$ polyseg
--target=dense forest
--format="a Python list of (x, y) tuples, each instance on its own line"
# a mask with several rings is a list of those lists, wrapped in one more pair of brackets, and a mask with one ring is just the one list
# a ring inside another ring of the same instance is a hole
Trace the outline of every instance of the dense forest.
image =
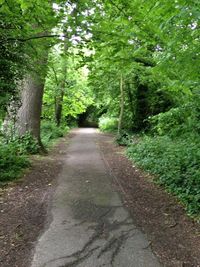
[(178, 0), (174, 1), (142, 0), (92, 0), (66, 1), (58, 0), (52, 1), (42, 0), (0, 0), (0, 167), (0, 181), (4, 183), (17, 177), (22, 169), (29, 165), (28, 155), (46, 151), (52, 140), (64, 135), (70, 128), (81, 124), (98, 125), (101, 130), (116, 133), (116, 143), (127, 146), (127, 156), (139, 166), (154, 176), (155, 182), (163, 186), (170, 192), (178, 196), (190, 215), (198, 218), (200, 210), (200, 144), (199, 140), (200, 126), (200, 33), (199, 29), (200, 5), (198, 0)]

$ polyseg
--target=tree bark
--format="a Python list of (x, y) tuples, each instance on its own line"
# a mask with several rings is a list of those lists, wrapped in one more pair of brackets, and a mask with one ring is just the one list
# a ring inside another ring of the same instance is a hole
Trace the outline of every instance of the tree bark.
[(122, 125), (124, 110), (124, 94), (123, 81), (123, 77), (121, 73), (120, 84), (120, 112), (118, 124), (118, 135), (120, 134), (122, 129)]
[(38, 40), (35, 44), (36, 52), (33, 56), (33, 60), (30, 58), (32, 65), (32, 69), (26, 75), (23, 80), (20, 92), (21, 100), (21, 105), (17, 113), (16, 130), (16, 135), (22, 136), (29, 132), (37, 141), (39, 145), (43, 150), (43, 146), (41, 142), (40, 132), (40, 128), (42, 107), (42, 103), (46, 76), (47, 72), (47, 67), (49, 47), (49, 43), (44, 40)]
[(131, 126), (131, 130), (133, 130), (133, 125), (135, 117), (135, 110), (134, 99), (133, 92), (132, 94), (130, 83), (128, 83), (127, 86), (127, 92), (130, 105), (131, 117), (132, 117)]
[(62, 87), (60, 93), (60, 94), (57, 98), (56, 96), (55, 111), (55, 117), (56, 125), (59, 127), (61, 123), (62, 117), (63, 102), (64, 94), (64, 87)]
[(44, 90), (45, 80), (42, 76), (41, 78), (39, 73), (34, 73), (30, 74), (24, 79), (23, 84), (21, 95), (21, 106), (18, 111), (17, 117), (17, 121), (16, 126), (18, 136), (22, 136), (28, 132), (37, 140), (40, 145), (41, 145), (40, 133), (40, 123), (41, 119), (42, 103), (43, 94)]

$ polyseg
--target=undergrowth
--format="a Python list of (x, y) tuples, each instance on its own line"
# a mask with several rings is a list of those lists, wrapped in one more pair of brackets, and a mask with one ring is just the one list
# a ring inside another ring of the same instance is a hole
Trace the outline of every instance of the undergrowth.
[(200, 141), (199, 137), (200, 131), (200, 110), (199, 106), (200, 100), (196, 96), (196, 100), (188, 103), (179, 107), (173, 108), (168, 111), (149, 118), (150, 129), (146, 134), (142, 133), (139, 136), (132, 133), (122, 131), (121, 134), (116, 137), (116, 142), (121, 145), (125, 145), (128, 147), (127, 152), (128, 157), (134, 161), (141, 168), (153, 175), (155, 182), (163, 186), (170, 192), (177, 196), (184, 205), (189, 215), (198, 218), (200, 221)]
[[(0, 183), (13, 180), (19, 177), (23, 169), (31, 165), (27, 155), (36, 154), (40, 152), (40, 147), (35, 139), (30, 135), (32, 134), (28, 133), (21, 137), (4, 138), (6, 137), (1, 135), (0, 146)], [(52, 122), (43, 121), (41, 128), (41, 134), (42, 142), (46, 148), (47, 147), (52, 144), (54, 140), (58, 138), (63, 136), (70, 129), (66, 126), (62, 126), (58, 127)]]
[(133, 139), (133, 135), (130, 132), (123, 130), (119, 133), (121, 134), (117, 134), (115, 138), (115, 142), (120, 145), (123, 146), (128, 146), (134, 143), (135, 138), (136, 140), (136, 136), (135, 134)]
[(28, 160), (27, 156), (21, 153), (18, 146), (17, 147), (15, 143), (11, 143), (7, 144), (0, 144), (0, 182), (3, 182), (12, 180), (17, 178), (21, 173), (22, 169), (29, 166), (30, 164), (29, 160)]
[(43, 121), (41, 127), (41, 135), (42, 143), (47, 147), (52, 144), (52, 143), (54, 140), (64, 136), (69, 130), (69, 127), (65, 125), (62, 125), (58, 127), (54, 122), (48, 121)]
[(168, 136), (162, 136), (152, 137), (146, 136), (141, 139), (140, 142), (129, 146), (127, 152), (128, 156), (137, 164), (145, 170), (154, 175), (155, 180), (158, 184), (162, 185), (170, 192), (178, 196), (178, 197), (185, 206), (189, 215), (198, 217), (200, 213), (200, 143), (198, 134), (186, 134), (174, 139)]

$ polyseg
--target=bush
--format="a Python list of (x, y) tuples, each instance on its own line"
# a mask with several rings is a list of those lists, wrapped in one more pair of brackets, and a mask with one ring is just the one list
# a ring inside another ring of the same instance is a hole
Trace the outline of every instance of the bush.
[(159, 137), (145, 137), (140, 143), (130, 146), (127, 151), (129, 158), (133, 159), (137, 164), (150, 173), (155, 175), (156, 182), (165, 186), (167, 190), (177, 195), (180, 200), (185, 204), (187, 210), (190, 215), (199, 215), (200, 211), (200, 147), (199, 136), (192, 133), (189, 137), (185, 135), (180, 137), (175, 140), (167, 136)]
[(109, 132), (113, 132), (117, 130), (118, 124), (118, 119), (114, 117), (109, 117), (103, 116), (99, 118), (99, 127), (101, 131)]
[(29, 166), (29, 162), (26, 156), (25, 155), (21, 155), (18, 148), (14, 143), (9, 143), (11, 144), (4, 145), (0, 144), (0, 182), (3, 182), (15, 179), (19, 176), (23, 168)]
[(164, 113), (160, 113), (150, 118), (150, 122), (153, 127), (152, 128), (152, 129), (155, 133), (159, 135), (163, 135), (167, 134), (176, 135), (180, 132), (182, 131), (182, 127), (186, 121), (186, 112), (183, 112), (182, 108), (174, 108)]
[(115, 139), (115, 142), (120, 145), (125, 146), (131, 145), (133, 142), (133, 135), (130, 133), (124, 130), (123, 129), (119, 135), (118, 133)]
[(36, 139), (34, 139), (32, 135), (29, 133), (28, 133), (23, 136), (19, 137), (17, 137), (9, 143), (13, 144), (13, 147), (15, 147), (19, 154), (34, 154), (38, 153), (40, 148), (38, 143)]
[(197, 100), (186, 104), (176, 108), (173, 108), (168, 111), (164, 113), (158, 113), (160, 114), (154, 116), (149, 119), (153, 133), (160, 135), (170, 135), (171, 137), (175, 137), (185, 133), (188, 132), (195, 132), (200, 133), (200, 107), (199, 109), (200, 102), (197, 97)]
[[(17, 178), (21, 174), (22, 169), (30, 165), (26, 155), (29, 154), (34, 154), (38, 153), (40, 148), (37, 141), (36, 141), (29, 132), (27, 134), (21, 137), (16, 137), (10, 140), (1, 139), (0, 148), (0, 182), (10, 181)], [(56, 127), (55, 123), (49, 122), (43, 122), (41, 129), (42, 142), (47, 146), (50, 142), (50, 141), (63, 136), (69, 128), (61, 126), (62, 127)]]
[(54, 122), (50, 121), (43, 121), (41, 127), (41, 137), (42, 141), (46, 147), (51, 141), (60, 137), (63, 137), (65, 133), (69, 130), (69, 127), (65, 126), (62, 126), (58, 127)]

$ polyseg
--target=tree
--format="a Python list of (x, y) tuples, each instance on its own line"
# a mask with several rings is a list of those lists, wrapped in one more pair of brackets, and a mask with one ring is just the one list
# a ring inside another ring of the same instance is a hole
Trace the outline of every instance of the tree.
[(122, 134), (121, 133), (122, 127), (123, 118), (124, 110), (124, 100), (125, 102), (124, 95), (124, 90), (123, 77), (121, 73), (120, 82), (120, 112), (118, 126), (118, 135)]
[[(11, 81), (15, 79), (15, 95), (20, 99), (17, 115), (14, 113), (14, 121), (10, 118), (11, 123), (16, 123), (16, 134), (21, 136), (29, 132), (41, 145), (40, 136), (40, 121), (42, 102), (43, 91), (45, 82), (45, 78), (47, 66), (48, 53), (51, 43), (51, 31), (57, 22), (56, 14), (53, 10), (50, 2), (46, 1), (41, 5), (40, 1), (36, 1), (31, 3), (28, 1), (17, 1), (16, 8), (12, 11), (12, 0), (8, 0), (2, 5), (6, 14), (6, 24), (3, 24), (3, 36), (2, 41), (4, 46), (8, 49), (8, 47), (15, 47), (21, 52), (20, 56), (24, 59), (22, 62), (26, 63), (22, 70), (23, 70), (22, 75), (18, 75), (19, 71), (19, 64), (14, 62), (12, 58), (7, 64), (12, 71), (14, 65), (16, 65), (17, 72), (11, 73)], [(10, 27), (10, 35), (5, 32), (6, 26)], [(12, 18), (16, 16), (14, 22), (12, 22)], [(10, 53), (15, 53), (12, 49)], [(20, 50), (20, 46), (24, 49)], [(12, 91), (10, 95), (14, 94)]]
[[(46, 71), (43, 69), (43, 73), (39, 73), (33, 70), (31, 73), (27, 74), (22, 83), (21, 94), (21, 104), (19, 109), (17, 113), (16, 127), (18, 136), (22, 136), (26, 134), (26, 133), (30, 133), (38, 142), (41, 147), (42, 145), (40, 138), (40, 121), (42, 109), (42, 102), (45, 83), (45, 76)], [(36, 62), (45, 66), (47, 61), (48, 55), (48, 50), (44, 51), (43, 58), (40, 58), (40, 62)]]
[(62, 116), (60, 115), (60, 123), (69, 119), (67, 118), (76, 118), (79, 113), (85, 112), (87, 107), (93, 103), (93, 96), (87, 82), (87, 75), (88, 71), (86, 67), (81, 67), (81, 58), (79, 55), (79, 50), (71, 48), (68, 52), (67, 56), (63, 54), (63, 50), (62, 46), (58, 46), (51, 50), (49, 57), (49, 69), (46, 80), (43, 107), (43, 118), (49, 120), (55, 120), (57, 113), (57, 102), (59, 97), (59, 100), (62, 92), (62, 102), (60, 102), (62, 110)]

